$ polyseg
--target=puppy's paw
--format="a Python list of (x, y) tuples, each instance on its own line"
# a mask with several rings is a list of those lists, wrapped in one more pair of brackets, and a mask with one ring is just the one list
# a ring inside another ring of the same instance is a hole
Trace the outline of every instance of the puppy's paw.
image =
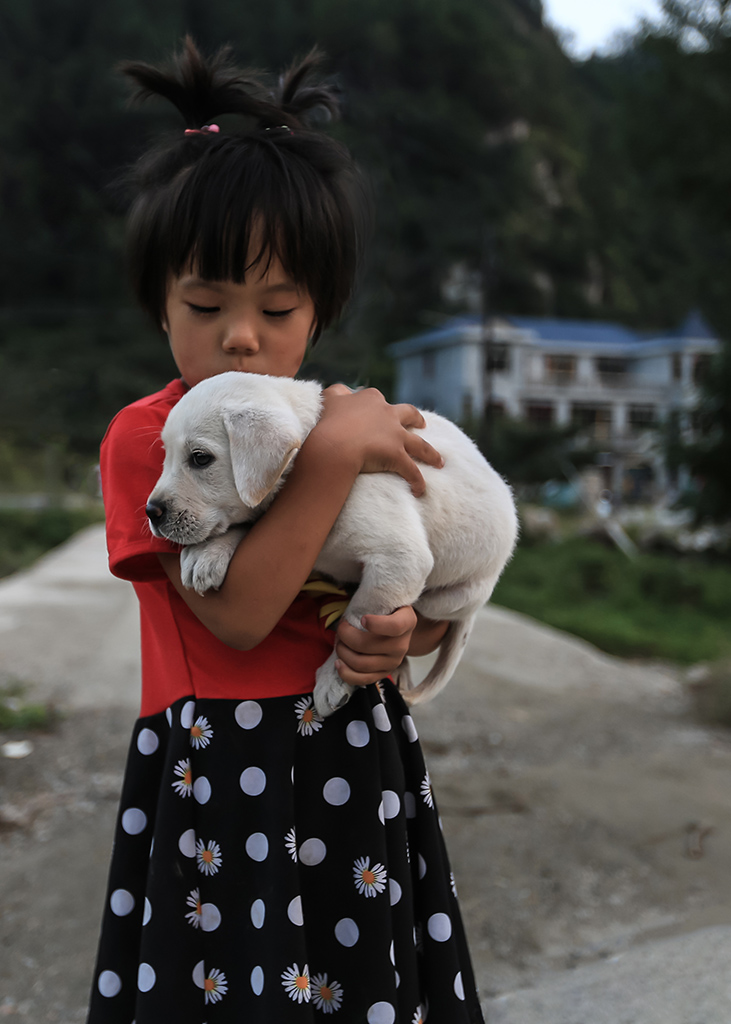
[(231, 560), (238, 544), (244, 535), (246, 530), (235, 528), (222, 535), (201, 543), (185, 547), (181, 553), (180, 560), (182, 584), (189, 589), (193, 589), (200, 595), (211, 589), (219, 589), (223, 583)]
[(316, 711), (325, 719), (347, 703), (354, 692), (356, 688), (343, 682), (336, 671), (334, 665), (336, 659), (334, 652), (330, 657), (316, 672), (316, 684), (313, 695)]

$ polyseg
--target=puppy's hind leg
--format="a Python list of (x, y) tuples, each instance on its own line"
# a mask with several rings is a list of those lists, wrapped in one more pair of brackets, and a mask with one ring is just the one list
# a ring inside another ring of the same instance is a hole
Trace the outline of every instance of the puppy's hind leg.
[[(414, 604), (422, 591), (426, 580), (433, 566), (433, 559), (425, 538), (412, 539), (411, 547), (402, 547), (373, 555), (364, 556), (362, 560), (364, 567), (361, 581), (346, 610), (344, 618), (358, 629), (363, 630), (362, 617), (367, 614), (388, 615), (400, 607)], [(317, 671), (314, 699), (317, 712), (325, 717), (347, 702), (355, 688), (343, 682), (335, 669), (335, 652)]]

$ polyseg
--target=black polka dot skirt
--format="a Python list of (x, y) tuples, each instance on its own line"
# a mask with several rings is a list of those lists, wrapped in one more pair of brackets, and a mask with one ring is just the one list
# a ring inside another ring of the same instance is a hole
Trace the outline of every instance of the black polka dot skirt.
[(388, 682), (358, 690), (347, 706), (322, 722), (309, 695), (252, 700), (181, 699), (163, 713), (138, 720), (133, 737), (120, 808), (88, 1024), (310, 1024), (323, 1019), (358, 1024), (473, 1024), (483, 1022), (435, 802), (413, 720), (394, 686)]

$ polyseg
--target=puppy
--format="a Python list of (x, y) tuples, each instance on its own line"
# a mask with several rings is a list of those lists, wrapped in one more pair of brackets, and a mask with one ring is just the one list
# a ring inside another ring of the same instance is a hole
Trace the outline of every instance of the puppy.
[[(423, 412), (427, 427), (419, 432), (443, 455), (444, 468), (420, 467), (426, 480), (426, 495), (415, 499), (403, 478), (391, 473), (360, 474), (313, 568), (343, 584), (358, 584), (344, 617), (359, 629), (363, 614), (387, 614), (406, 604), (433, 620), (451, 620), (436, 661), (426, 678), (413, 689), (407, 662), (393, 675), (406, 700), (413, 704), (437, 694), (453, 674), (471, 630), (476, 611), (486, 602), (512, 553), (517, 535), (517, 519), (510, 489), (473, 444), (453, 423), (434, 413)], [(149, 499), (147, 511), (153, 533), (184, 546), (180, 559), (183, 584), (201, 594), (222, 584), (232, 555), (249, 526), (270, 506), (304, 440), (318, 421), (322, 403), (319, 383), (240, 372), (228, 372), (204, 380), (188, 392), (172, 410), (161, 434), (166, 452), (162, 474)], [(334, 653), (317, 672), (314, 699), (318, 713), (325, 717), (347, 701), (354, 690), (336, 674)]]

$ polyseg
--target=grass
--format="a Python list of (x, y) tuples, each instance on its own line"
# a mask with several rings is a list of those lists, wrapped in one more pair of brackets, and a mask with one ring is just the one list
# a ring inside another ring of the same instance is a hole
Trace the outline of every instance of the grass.
[(13, 509), (0, 509), (0, 578), (27, 567), (48, 550), (62, 543), (81, 529), (93, 523), (103, 521), (103, 509), (94, 506), (89, 508), (71, 509), (52, 507), (37, 510)]
[(643, 553), (631, 562), (622, 553), (595, 540), (576, 538), (559, 543), (521, 544), (492, 597), (494, 603), (510, 608), (583, 638), (612, 655), (670, 660), (687, 664), (731, 656), (731, 564), (663, 554)]
[(0, 731), (15, 730), (46, 729), (52, 728), (58, 723), (58, 713), (52, 706), (34, 703), (27, 703), (23, 698), (25, 687), (22, 683), (16, 681), (0, 687)]

